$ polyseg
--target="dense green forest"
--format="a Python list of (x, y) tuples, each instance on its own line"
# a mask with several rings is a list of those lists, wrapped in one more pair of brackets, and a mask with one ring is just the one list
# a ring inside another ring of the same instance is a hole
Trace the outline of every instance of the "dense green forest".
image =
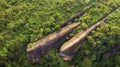
[(119, 50), (113, 55), (109, 57), (107, 57), (103, 55), (105, 51), (110, 49), (116, 44), (120, 43), (120, 8), (115, 12), (110, 15), (105, 21), (105, 22), (100, 25), (96, 30), (92, 31), (83, 43), (81, 44), (80, 49), (75, 55), (72, 61), (64, 61), (62, 57), (59, 54), (59, 49), (49, 51), (46, 55), (39, 59), (39, 62), (35, 63), (31, 61), (29, 61), (26, 55), (26, 51), (27, 47), (31, 46), (32, 44), (45, 36), (51, 33), (60, 29), (62, 27), (59, 25), (67, 19), (73, 16), (77, 13), (83, 10), (84, 10), (92, 5), (94, 5), (94, 6), (84, 13), (81, 17), (77, 18), (73, 21), (68, 23), (68, 25), (73, 23), (76, 22), (81, 22), (81, 25), (80, 25), (71, 33), (66, 38), (65, 42), (82, 30), (83, 30), (89, 27), (89, 25), (93, 24), (106, 15), (111, 11), (120, 6), (120, 0), (0, 0), (0, 67), (120, 67), (120, 50)]

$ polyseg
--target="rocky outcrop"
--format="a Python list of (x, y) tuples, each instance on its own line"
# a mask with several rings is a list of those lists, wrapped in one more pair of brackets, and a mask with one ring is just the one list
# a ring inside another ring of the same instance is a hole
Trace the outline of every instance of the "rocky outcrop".
[(81, 16), (94, 6), (96, 5), (92, 5), (86, 9), (79, 12), (75, 15), (65, 20), (61, 25), (61, 27), (62, 27), (66, 26), (68, 22), (73, 22), (75, 19), (80, 17)]
[(49, 51), (49, 50), (54, 49), (55, 49), (61, 45), (60, 43), (65, 39), (68, 34), (72, 32), (75, 28), (81, 24), (80, 22), (75, 22), (77, 23), (74, 23), (64, 27), (65, 28), (62, 28), (58, 31), (52, 33), (47, 36), (46, 36), (35, 43), (33, 44), (31, 48), (27, 48), (27, 55), (28, 59), (34, 61), (38, 61), (39, 58), (43, 56), (41, 55), (43, 55)]
[(72, 38), (62, 45), (59, 51), (61, 56), (65, 59), (63, 60), (71, 60), (78, 48), (76, 48), (80, 46), (80, 45), (83, 41), (88, 35), (88, 34), (94, 30), (99, 26), (100, 26), (100, 24), (104, 22), (108, 16), (117, 10), (118, 9), (116, 9), (112, 11), (108, 14), (99, 20), (97, 20), (99, 21), (94, 24), (90, 26), (86, 29), (82, 31), (77, 34)]

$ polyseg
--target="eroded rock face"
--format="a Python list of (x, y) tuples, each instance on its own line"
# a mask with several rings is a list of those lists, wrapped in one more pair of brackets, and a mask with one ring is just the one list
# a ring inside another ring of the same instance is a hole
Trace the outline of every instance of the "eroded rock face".
[(61, 27), (62, 27), (66, 26), (69, 22), (73, 22), (76, 18), (78, 18), (83, 15), (85, 14), (83, 13), (85, 13), (90, 9), (96, 5), (92, 5), (86, 9), (79, 12), (73, 16), (65, 20), (61, 25)]
[(43, 56), (42, 55), (46, 54), (49, 50), (58, 48), (61, 44), (64, 39), (65, 39), (67, 35), (73, 31), (76, 27), (80, 25), (80, 22), (76, 22), (76, 23), (71, 24), (61, 29), (60, 30), (48, 35), (48, 36), (45, 37), (38, 41), (34, 44), (33, 45), (31, 48), (27, 48), (27, 55), (28, 59), (34, 61), (38, 61), (39, 58)]
[(69, 60), (67, 61), (71, 60), (76, 51), (77, 51), (76, 48), (79, 47), (82, 42), (89, 34), (91, 32), (97, 28), (99, 25), (100, 27), (100, 24), (104, 22), (108, 16), (117, 10), (119, 8), (115, 8), (117, 9), (113, 10), (109, 13), (99, 20), (94, 24), (90, 26), (86, 29), (80, 32), (73, 37), (62, 45), (59, 51), (60, 51), (60, 55), (65, 59), (63, 60)]

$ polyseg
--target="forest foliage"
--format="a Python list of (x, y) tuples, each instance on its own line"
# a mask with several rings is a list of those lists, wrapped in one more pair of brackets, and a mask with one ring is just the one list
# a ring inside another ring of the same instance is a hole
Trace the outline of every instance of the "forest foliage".
[(28, 60), (26, 56), (26, 51), (27, 45), (28, 45), (37, 41), (47, 35), (55, 31), (60, 29), (60, 24), (66, 19), (74, 15), (78, 12), (85, 9), (91, 5), (92, 4), (98, 4), (92, 8), (88, 11), (81, 17), (74, 20), (76, 21), (73, 22), (79, 21), (83, 23), (78, 27), (67, 37), (66, 38), (67, 41), (77, 33), (84, 29), (85, 29), (90, 25), (94, 23), (104, 16), (112, 10), (117, 7), (120, 6), (120, 0), (0, 0), (0, 67), (2, 66), (11, 67), (44, 67), (42, 66), (49, 67), (68, 67), (72, 66), (81, 67), (120, 67), (120, 50), (113, 56), (108, 59), (105, 58), (99, 59), (101, 54), (108, 49), (112, 47), (116, 44), (120, 42), (120, 14), (120, 9), (119, 9), (108, 17), (106, 21), (103, 23), (87, 37), (86, 41), (81, 44), (81, 48), (72, 61), (68, 62), (65, 62), (59, 55), (58, 50), (53, 50), (49, 52), (44, 57), (40, 59), (39, 63), (36, 64)]

